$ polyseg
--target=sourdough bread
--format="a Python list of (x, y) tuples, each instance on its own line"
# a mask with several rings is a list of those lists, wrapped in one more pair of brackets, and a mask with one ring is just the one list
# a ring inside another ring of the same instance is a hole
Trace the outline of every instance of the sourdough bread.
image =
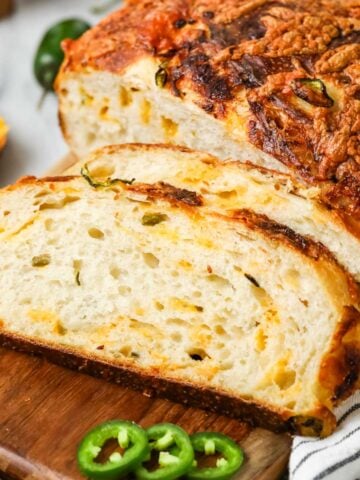
[(79, 175), (83, 166), (87, 165), (92, 175), (102, 180), (109, 177), (118, 178), (131, 178), (136, 177), (137, 181), (148, 183), (163, 181), (180, 188), (191, 189), (195, 187), (202, 195), (206, 206), (219, 212), (230, 214), (238, 209), (250, 209), (292, 229), (296, 232), (310, 237), (326, 246), (343, 266), (360, 282), (360, 232), (338, 212), (328, 209), (318, 200), (318, 188), (307, 189), (291, 179), (289, 175), (282, 174), (252, 165), (238, 162), (222, 163), (210, 155), (181, 148), (157, 145), (134, 145), (110, 146), (96, 151), (85, 160), (80, 161), (68, 170), (69, 174)]
[(110, 15), (78, 40), (64, 42), (66, 58), (57, 81), (62, 129), (72, 150), (80, 156), (99, 146), (130, 142), (179, 144), (208, 152), (222, 159), (246, 160), (281, 171), (288, 170), (309, 184), (320, 186), (322, 199), (328, 205), (360, 220), (360, 146), (359, 129), (360, 108), (359, 93), (360, 23), (357, 3), (352, 0), (299, 0), (293, 3), (286, 0), (165, 0), (159, 1), (137, 0), (127, 2), (124, 8)]
[(334, 405), (351, 393), (359, 384), (359, 330), (358, 295), (355, 284), (324, 247), (250, 210), (243, 209), (222, 214), (208, 207), (196, 180), (192, 190), (179, 189), (164, 182), (150, 184), (115, 181), (98, 182), (85, 168), (83, 177), (27, 178), (0, 191), (1, 216), (0, 253), (2, 274), (0, 278), (0, 338), (2, 344), (45, 355), (59, 363), (185, 402), (245, 418), (269, 427), (314, 435), (327, 435), (335, 428)]

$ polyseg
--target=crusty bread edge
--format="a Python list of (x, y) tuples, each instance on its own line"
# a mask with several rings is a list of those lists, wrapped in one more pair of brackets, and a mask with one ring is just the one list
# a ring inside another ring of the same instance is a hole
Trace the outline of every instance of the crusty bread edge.
[(319, 377), (319, 396), (326, 405), (330, 402), (327, 399), (331, 398), (331, 405), (336, 405), (360, 388), (360, 314), (354, 307), (345, 307), (343, 318), (333, 336), (327, 353), (323, 358), (320, 366)]
[[(292, 417), (289, 410), (275, 410), (265, 403), (261, 403), (250, 399), (233, 396), (219, 389), (202, 386), (195, 386), (187, 382), (181, 382), (160, 375), (156, 368), (145, 370), (129, 364), (125, 361), (122, 363), (110, 362), (98, 356), (49, 342), (43, 342), (7, 331), (3, 329), (0, 333), (0, 346), (33, 355), (45, 357), (52, 363), (114, 383), (136, 390), (147, 396), (165, 398), (172, 401), (245, 421), (254, 426), (264, 427), (277, 433), (287, 432), (293, 434), (302, 434), (302, 424), (310, 421), (321, 422), (323, 426), (321, 436), (329, 435), (336, 428), (336, 421), (334, 416), (325, 406), (319, 406), (316, 410), (303, 417)], [(309, 434), (308, 428), (305, 434)]]

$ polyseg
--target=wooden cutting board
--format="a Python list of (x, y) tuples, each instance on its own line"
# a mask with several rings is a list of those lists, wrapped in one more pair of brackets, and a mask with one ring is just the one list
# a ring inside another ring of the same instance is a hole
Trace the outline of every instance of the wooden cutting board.
[[(243, 422), (170, 402), (162, 399), (153, 399), (137, 392), (54, 365), (41, 358), (37, 358), (0, 348), (0, 478), (10, 479), (43, 480), (64, 479), (81, 479), (76, 466), (76, 449), (79, 442), (86, 432), (98, 423), (111, 419), (120, 418), (133, 420), (145, 427), (164, 421), (177, 423), (190, 433), (206, 430), (213, 430), (227, 434), (240, 443), (245, 452), (246, 458), (244, 466), (235, 478), (241, 480), (278, 480), (286, 468), (290, 449), (291, 439), (286, 435), (278, 435), (262, 429), (254, 429)], [(52, 175), (59, 174), (75, 161), (74, 157), (68, 156), (48, 173)]]

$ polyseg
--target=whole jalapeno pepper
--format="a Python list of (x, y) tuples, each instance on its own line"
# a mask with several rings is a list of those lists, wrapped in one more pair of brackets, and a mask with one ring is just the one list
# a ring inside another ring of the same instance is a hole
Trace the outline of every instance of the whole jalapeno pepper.
[(65, 38), (76, 39), (92, 26), (90, 24), (83, 20), (75, 18), (70, 18), (62, 21), (52, 26), (45, 34), (42, 39), (35, 55), (33, 67), (35, 76), (40, 85), (47, 91), (53, 90), (53, 84), (62, 62), (64, 58), (64, 54), (61, 48), (61, 43)]

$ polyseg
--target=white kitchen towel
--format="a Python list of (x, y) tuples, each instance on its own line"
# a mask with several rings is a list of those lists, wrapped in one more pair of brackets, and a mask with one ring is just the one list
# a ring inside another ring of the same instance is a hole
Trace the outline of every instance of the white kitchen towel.
[(295, 437), (292, 448), (289, 467), (289, 474), (290, 480), (360, 480), (360, 392), (357, 392), (340, 407), (336, 410), (336, 414), (338, 421), (338, 428), (331, 436), (323, 439), (316, 439), (300, 437)]

